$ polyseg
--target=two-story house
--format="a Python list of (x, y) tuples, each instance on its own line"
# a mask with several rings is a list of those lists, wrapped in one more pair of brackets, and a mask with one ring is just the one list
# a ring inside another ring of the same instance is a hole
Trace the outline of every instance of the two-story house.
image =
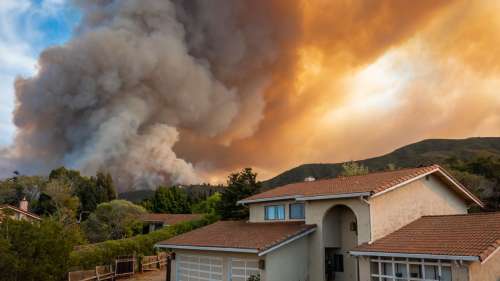
[(288, 184), (247, 198), (239, 203), (249, 205), (250, 215), (249, 221), (221, 221), (159, 243), (157, 247), (170, 249), (176, 253), (172, 266), (171, 281), (246, 281), (253, 276), (268, 281), (411, 281), (498, 281), (500, 277), (500, 213), (468, 214), (468, 209), (473, 206), (483, 207), (483, 203), (441, 167), (434, 165), (428, 167), (373, 173), (365, 175)]

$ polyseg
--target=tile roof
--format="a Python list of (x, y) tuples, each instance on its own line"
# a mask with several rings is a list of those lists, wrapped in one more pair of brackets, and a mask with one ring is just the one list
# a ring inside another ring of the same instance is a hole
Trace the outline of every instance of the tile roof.
[(187, 221), (188, 221), (200, 219), (204, 216), (201, 214), (171, 214), (153, 213), (149, 213), (141, 216), (141, 220), (145, 222), (163, 222), (164, 224), (171, 225)]
[(371, 252), (394, 253), (417, 254), (479, 257), (483, 261), (500, 246), (500, 212), (494, 213), (482, 213), (463, 215), (429, 216), (425, 216), (382, 238), (370, 244), (364, 244), (359, 246), (352, 251), (357, 252)]
[(0, 205), (0, 210), (7, 208), (13, 210), (14, 212), (21, 213), (32, 218), (38, 220), (42, 220), (40, 219), (42, 218), (37, 215), (28, 211), (25, 211), (14, 206), (8, 205)]
[(293, 198), (353, 194), (360, 194), (364, 193), (373, 194), (377, 194), (403, 183), (421, 176), (437, 172), (436, 174), (440, 177), (458, 192), (469, 200), (477, 203), (483, 207), (483, 203), (464, 187), (454, 180), (452, 185), (450, 182), (451, 177), (444, 169), (437, 165), (431, 166), (372, 173), (365, 175), (345, 177), (305, 182), (294, 183), (275, 188), (265, 192), (254, 195), (239, 202), (246, 203), (254, 201), (264, 201), (268, 199), (279, 198)]
[(179, 246), (222, 248), (249, 250), (260, 253), (308, 231), (312, 231), (317, 227), (314, 225), (307, 225), (301, 222), (254, 223), (242, 221), (220, 221), (215, 223), (172, 238), (158, 243), (157, 246), (167, 248), (175, 248)]

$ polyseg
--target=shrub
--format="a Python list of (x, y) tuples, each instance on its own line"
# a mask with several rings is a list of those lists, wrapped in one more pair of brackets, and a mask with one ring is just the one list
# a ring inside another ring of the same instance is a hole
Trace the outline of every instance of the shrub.
[(163, 228), (145, 235), (140, 235), (129, 238), (118, 240), (112, 240), (99, 243), (82, 246), (72, 252), (70, 256), (70, 263), (74, 268), (85, 269), (91, 269), (98, 265), (112, 264), (117, 256), (130, 255), (134, 254), (139, 257), (153, 254), (155, 250), (154, 245), (158, 242), (168, 239), (175, 236), (215, 222), (218, 218), (212, 215), (208, 215), (201, 219), (182, 223)]

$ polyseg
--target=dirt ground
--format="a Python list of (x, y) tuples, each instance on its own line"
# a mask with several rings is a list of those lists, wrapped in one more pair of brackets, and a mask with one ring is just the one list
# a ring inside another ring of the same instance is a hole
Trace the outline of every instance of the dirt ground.
[(123, 279), (118, 279), (120, 280), (127, 281), (125, 280), (132, 281), (165, 281), (166, 275), (166, 274), (165, 270), (157, 270), (159, 271), (146, 272), (148, 273), (140, 274), (140, 273), (133, 276), (134, 277)]

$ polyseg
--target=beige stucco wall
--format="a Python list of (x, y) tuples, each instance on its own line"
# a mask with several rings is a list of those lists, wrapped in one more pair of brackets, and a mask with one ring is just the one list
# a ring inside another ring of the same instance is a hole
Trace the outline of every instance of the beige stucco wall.
[[(256, 260), (265, 259), (262, 257), (258, 257), (257, 254), (235, 253), (222, 252), (212, 251), (206, 251), (184, 250), (175, 250), (176, 255), (187, 255), (206, 256), (217, 257), (222, 258), (223, 274), (223, 281), (230, 281), (228, 279), (230, 267), (229, 266), (229, 262), (231, 258), (247, 259), (251, 259)], [(171, 281), (176, 281), (176, 260), (172, 260), (172, 270)], [(261, 271), (261, 280), (266, 281), (265, 275), (265, 271)]]
[(358, 228), (358, 239), (357, 244), (359, 244), (370, 241), (370, 210), (368, 204), (357, 198), (353, 198), (349, 199), (321, 200), (307, 202), (305, 206), (306, 224), (316, 224), (317, 228), (316, 232), (312, 233), (309, 240), (309, 257), (310, 281), (323, 281), (325, 276), (325, 257), (324, 252), (325, 244), (323, 239), (324, 235), (323, 219), (330, 209), (336, 206), (341, 205), (346, 206), (352, 210), (356, 216)]
[(483, 263), (479, 262), (475, 262), (471, 264), (469, 269), (470, 273), (470, 281), (500, 281), (500, 251), (496, 251), (492, 256)]
[(376, 240), (385, 236), (391, 233), (424, 215), (436, 215), (467, 214), (467, 206), (466, 202), (447, 187), (438, 179), (434, 175), (427, 178), (423, 178), (414, 182), (370, 199), (372, 234), (372, 240)]
[(280, 248), (266, 255), (266, 266), (265, 279), (268, 281), (304, 281), (309, 280), (309, 263), (308, 265), (309, 258), (308, 253), (309, 239), (308, 237), (304, 237)]
[(293, 203), (299, 203), (295, 201), (286, 200), (288, 201), (276, 201), (270, 202), (254, 203), (249, 205), (249, 213), (250, 211), (249, 220), (251, 222), (277, 222), (275, 221), (269, 221), (265, 220), (265, 206), (284, 205), (285, 205), (285, 221), (304, 221), (302, 220), (294, 220), (290, 219), (290, 213), (289, 215), (290, 210), (289, 205)]

